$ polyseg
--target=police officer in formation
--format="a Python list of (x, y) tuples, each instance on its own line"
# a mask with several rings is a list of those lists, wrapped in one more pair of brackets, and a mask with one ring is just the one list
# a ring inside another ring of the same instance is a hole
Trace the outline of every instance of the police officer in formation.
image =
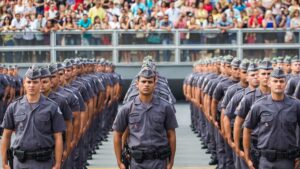
[(299, 104), (296, 98), (300, 99), (300, 60), (298, 56), (293, 57), (287, 56), (285, 58), (279, 57), (272, 60), (267, 59), (259, 60), (240, 60), (231, 56), (226, 56), (200, 60), (194, 64), (193, 72), (185, 78), (183, 86), (183, 91), (187, 101), (191, 101), (191, 118), (192, 122), (191, 127), (194, 132), (199, 136), (204, 148), (207, 149), (206, 153), (211, 154), (210, 166), (216, 164), (218, 169), (240, 169), (255, 168), (263, 169), (267, 168), (284, 169), (291, 169), (299, 167), (299, 163), (297, 159), (300, 157), (299, 140)]
[(128, 91), (124, 100), (124, 104), (119, 111), (113, 124), (114, 134), (114, 147), (118, 165), (120, 169), (125, 169), (125, 165), (121, 158), (122, 149), (124, 144), (128, 144), (129, 150), (129, 162), (130, 168), (135, 169), (143, 168), (148, 169), (152, 168), (159, 169), (170, 169), (173, 167), (176, 148), (176, 137), (175, 130), (178, 126), (175, 114), (173, 95), (169, 89), (167, 79), (159, 75), (155, 68), (155, 64), (151, 57), (146, 57), (141, 70), (133, 81)]
[[(62, 63), (56, 63), (41, 67), (33, 66), (29, 68), (25, 75), (23, 85), (16, 84), (23, 81), (17, 73), (17, 67), (7, 69), (7, 76), (5, 69), (0, 69), (0, 77), (2, 97), (3, 98), (1, 104), (5, 104), (6, 98), (12, 98), (6, 112), (0, 114), (4, 116), (1, 127), (4, 129), (2, 147), (1, 151), (3, 168), (7, 169), (12, 168), (17, 169), (26, 168), (39, 169), (43, 168), (84, 169), (88, 165), (87, 160), (92, 158), (102, 141), (107, 141), (107, 134), (111, 129), (113, 120), (117, 112), (118, 101), (121, 96), (122, 88), (122, 81), (121, 76), (114, 71), (115, 67), (111, 62), (104, 59), (97, 60), (76, 58), (66, 60)], [(11, 136), (14, 131), (16, 136), (11, 146)]]

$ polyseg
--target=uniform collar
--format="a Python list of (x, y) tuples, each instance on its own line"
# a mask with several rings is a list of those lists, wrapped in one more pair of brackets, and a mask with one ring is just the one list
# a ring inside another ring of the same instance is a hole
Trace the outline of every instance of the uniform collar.
[[(40, 97), (39, 102), (38, 100), (37, 104), (46, 103), (44, 102), (46, 99), (46, 97), (41, 94)], [(20, 102), (21, 104), (28, 103), (28, 101), (26, 95), (25, 95)]]
[[(292, 105), (292, 102), (289, 102), (289, 101), (288, 97), (285, 93), (284, 98), (282, 102), (283, 103), (286, 105)], [(267, 99), (265, 103), (268, 104), (273, 104), (274, 102), (272, 98), (271, 94), (267, 96)]]
[[(154, 103), (155, 105), (159, 105), (159, 101), (157, 97), (153, 95), (153, 97), (151, 102), (152, 106)], [(136, 105), (140, 105), (142, 103), (138, 95), (134, 100), (134, 104)]]

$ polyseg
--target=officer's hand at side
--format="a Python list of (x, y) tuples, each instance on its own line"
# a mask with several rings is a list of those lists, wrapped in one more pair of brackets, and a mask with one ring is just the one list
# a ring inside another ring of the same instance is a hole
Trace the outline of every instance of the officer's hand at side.
[(168, 169), (172, 169), (173, 167), (173, 163), (168, 163), (167, 168)]
[(245, 153), (243, 151), (239, 150), (239, 156), (243, 159), (245, 159)]
[(60, 169), (60, 166), (58, 165), (56, 165), (51, 168), (53, 169)]
[(64, 151), (63, 152), (62, 161), (65, 161), (67, 158), (68, 154), (66, 150)]
[(125, 165), (122, 163), (119, 164), (119, 169), (126, 169)]
[(295, 162), (295, 168), (293, 169), (299, 169), (300, 165), (300, 159), (296, 159)]
[(249, 159), (246, 161), (249, 168), (250, 169), (255, 169), (251, 160)]
[(3, 169), (11, 169), (9, 165), (3, 165)]

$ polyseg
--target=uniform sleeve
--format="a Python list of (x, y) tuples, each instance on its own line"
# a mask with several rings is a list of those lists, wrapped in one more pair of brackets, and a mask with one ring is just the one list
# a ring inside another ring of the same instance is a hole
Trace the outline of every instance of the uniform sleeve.
[(285, 91), (286, 94), (292, 96), (294, 92), (295, 88), (294, 78), (292, 78), (288, 81)]
[(178, 123), (176, 118), (174, 109), (171, 106), (171, 104), (167, 106), (165, 112), (166, 110), (166, 114), (165, 127), (167, 130), (172, 129), (178, 128)]
[(226, 107), (225, 112), (224, 114), (230, 118), (232, 118), (230, 119), (234, 118), (235, 114), (235, 111), (237, 107), (238, 101), (237, 97), (239, 96), (236, 95), (235, 94), (229, 102), (227, 106)]
[(62, 113), (59, 107), (57, 106), (56, 105), (55, 109), (52, 114), (51, 120), (53, 133), (62, 132), (66, 130), (66, 128)]
[(244, 124), (245, 127), (251, 129), (255, 129), (259, 121), (259, 106), (255, 105), (253, 105), (250, 111), (246, 117)]
[(87, 91), (87, 90), (83, 85), (80, 91), (80, 95), (81, 94), (83, 99), (85, 102), (89, 100), (91, 97), (90, 97), (88, 92)]
[(224, 94), (224, 91), (222, 87), (222, 86), (221, 82), (220, 85), (219, 83), (213, 93), (213, 98), (219, 101), (221, 100)]
[(119, 132), (124, 132), (126, 129), (128, 125), (128, 112), (127, 114), (128, 109), (127, 106), (123, 106), (118, 113), (114, 121), (112, 129)]
[(230, 90), (228, 90), (225, 95), (223, 99), (221, 104), (221, 108), (224, 108), (224, 110), (230, 101), (232, 97), (232, 91)]
[(298, 83), (294, 93), (293, 96), (298, 99), (300, 99), (300, 83)]
[(13, 129), (15, 129), (14, 118), (13, 114), (14, 112), (12, 104), (10, 104), (5, 113), (3, 121), (1, 127), (5, 129), (15, 130)]
[(75, 93), (78, 99), (79, 109), (81, 112), (85, 111), (86, 109), (84, 101), (81, 94), (78, 92)]
[(204, 88), (203, 92), (207, 94), (208, 94), (211, 84), (210, 80)]
[(236, 114), (240, 117), (244, 119), (245, 119), (249, 111), (251, 105), (248, 103), (247, 104), (247, 100), (246, 97), (243, 97), (236, 110)]
[(63, 114), (64, 120), (72, 120), (73, 118), (73, 116), (72, 111), (67, 102), (65, 99), (63, 99), (60, 106), (61, 110)]
[(71, 99), (72, 97), (70, 104), (69, 102), (69, 106), (72, 112), (76, 112), (80, 111), (80, 106), (78, 97), (74, 94), (72, 94), (72, 95)]

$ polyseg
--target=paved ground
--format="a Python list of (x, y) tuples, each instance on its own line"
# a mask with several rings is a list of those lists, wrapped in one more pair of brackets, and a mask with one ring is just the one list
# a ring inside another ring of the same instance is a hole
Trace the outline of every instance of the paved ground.
[[(192, 133), (189, 127), (190, 123), (190, 119), (189, 106), (188, 104), (176, 104), (177, 116), (179, 127), (176, 131), (177, 133), (177, 149), (175, 161), (174, 169), (212, 169), (216, 167), (207, 166), (210, 160), (209, 156), (205, 154), (205, 150), (201, 150), (201, 143), (197, 137)], [(101, 146), (96, 155), (93, 156), (93, 160), (89, 161), (90, 164), (89, 169), (115, 169), (117, 166), (113, 150), (112, 135), (110, 134), (108, 143), (106, 142)]]
[[(177, 149), (175, 161), (174, 169), (213, 169), (216, 167), (209, 166), (207, 165), (210, 160), (209, 156), (204, 153), (206, 151), (201, 149), (201, 143), (197, 137), (192, 133), (189, 127), (190, 121), (189, 105), (180, 103), (176, 104), (177, 118), (180, 127), (176, 130), (177, 134)], [(101, 146), (96, 155), (93, 156), (93, 160), (89, 161), (90, 164), (89, 169), (116, 169), (117, 166), (115, 161), (115, 157), (113, 151), (112, 135), (110, 133), (109, 137), (108, 142), (104, 142), (103, 146)], [(1, 161), (1, 154), (0, 157), (0, 167), (2, 166)], [(0, 144), (1, 146), (1, 139)]]

